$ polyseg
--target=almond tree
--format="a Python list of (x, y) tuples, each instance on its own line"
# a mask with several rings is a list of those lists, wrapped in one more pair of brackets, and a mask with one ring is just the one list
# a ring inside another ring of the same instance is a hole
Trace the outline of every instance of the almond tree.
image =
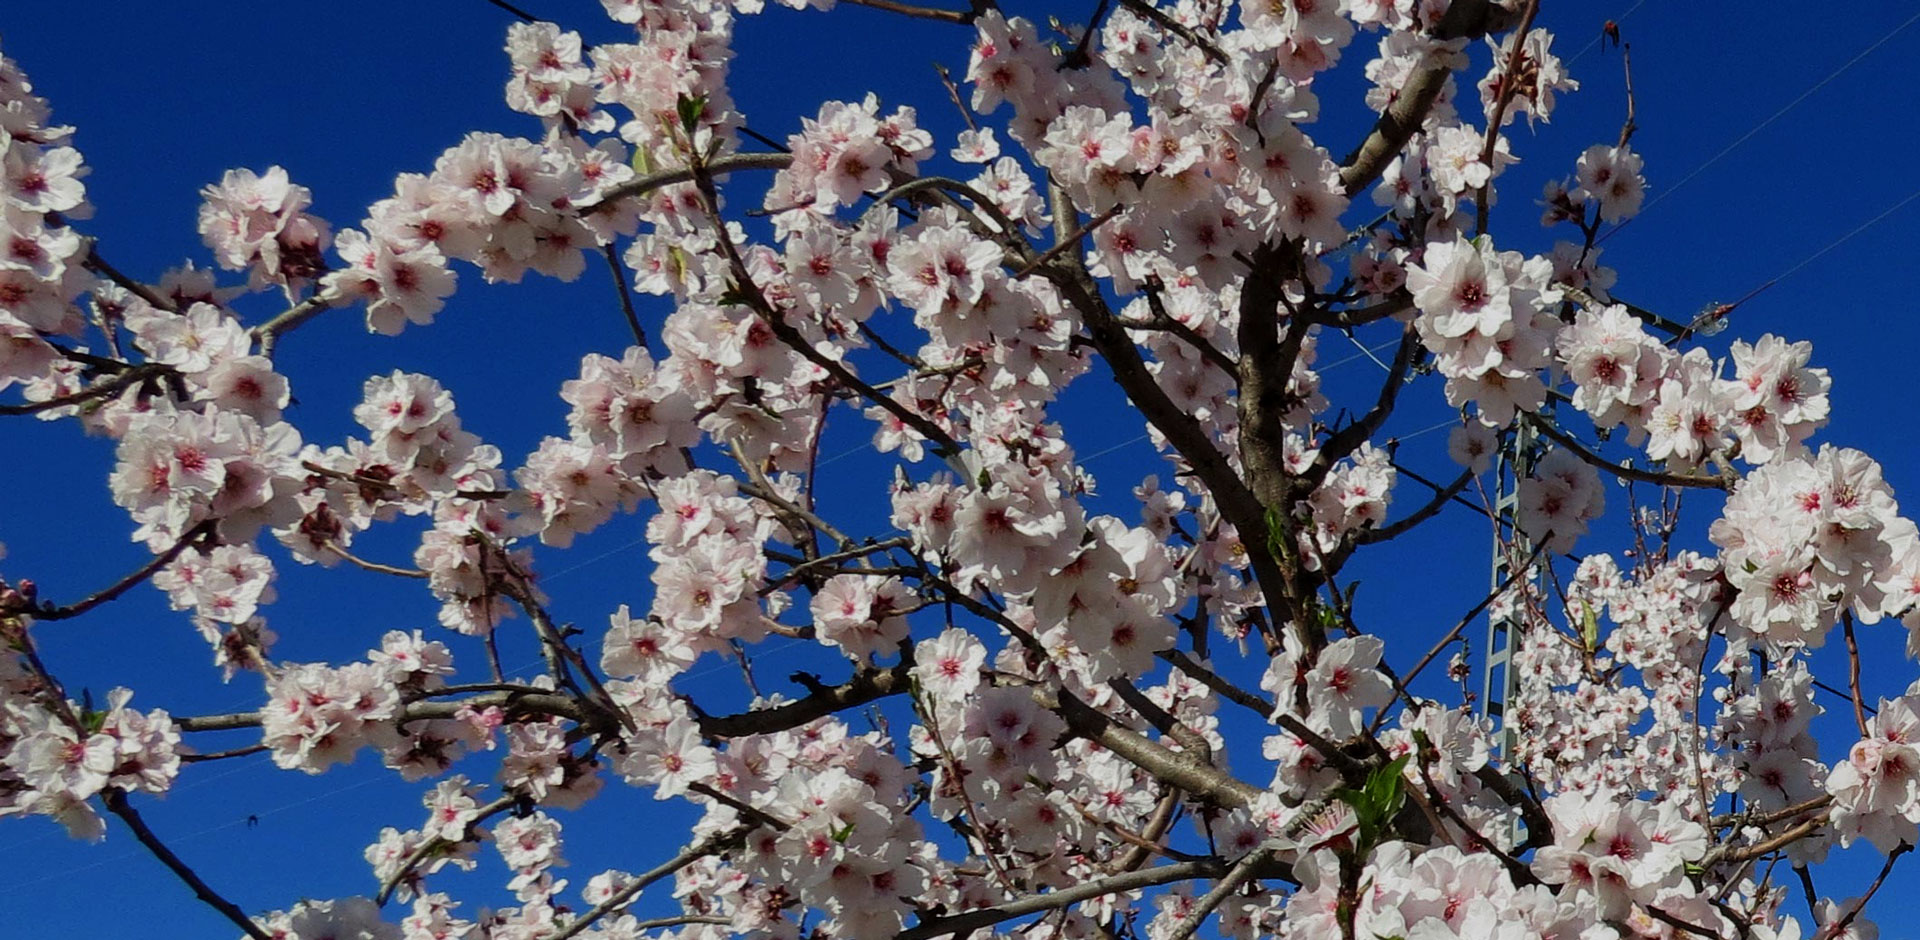
[[(1631, 118), (1545, 194), (1547, 233), (1490, 231), (1489, 207), (1517, 148), (1516, 121), (1547, 125), (1570, 79), (1530, 0), (1101, 1), (1087, 26), (1049, 27), (988, 0), (964, 10), (856, 1), (953, 25), (968, 64), (948, 90), (970, 129), (937, 141), (912, 106), (830, 100), (783, 140), (750, 130), (728, 94), (732, 32), (759, 0), (602, 0), (633, 41), (599, 45), (532, 17), (509, 30), (507, 105), (540, 121), (537, 140), (476, 131), (340, 229), (280, 167), (235, 170), (205, 189), (198, 231), (217, 265), (136, 279), (88, 235), (84, 159), (13, 62), (1, 59), (0, 413), (65, 422), (117, 442), (106, 483), (152, 561), (82, 599), (40, 597), (26, 570), (0, 584), (0, 815), (52, 815), (77, 838), (103, 838), (107, 815), (251, 938), (1156, 937), (1873, 937), (1862, 908), (1920, 835), (1920, 686), (1868, 709), (1855, 656), (1846, 682), (1859, 738), (1818, 742), (1808, 649), (1886, 618), (1920, 635), (1920, 535), (1867, 455), (1816, 442), (1830, 382), (1807, 343), (1761, 335), (1717, 359), (1696, 342), (1727, 310), (1683, 324), (1616, 301), (1596, 242), (1641, 209), (1646, 185)], [(314, 441), (287, 421), (293, 386), (276, 358), (306, 322), (361, 311), (372, 332), (456, 328), (455, 288), (539, 276), (569, 280), (602, 262), (617, 270), (631, 347), (583, 351), (566, 426), (516, 460), (464, 428), (452, 394), (425, 371), (370, 375), (346, 441)], [(246, 912), (144, 822), (139, 805), (208, 762), (263, 751), (289, 772), (376, 759), (422, 793), (425, 821), (379, 831), (365, 895), (317, 902), (289, 881), (283, 911)], [(187, 717), (122, 687), (97, 704), (62, 685), (58, 623), (155, 589), (201, 631), (222, 674), (259, 673), (266, 693), (255, 710)], [(1356, 601), (1353, 566), (1442, 519), (1498, 536), (1513, 573), (1455, 623), (1390, 623)], [(439, 623), (388, 632), (357, 662), (300, 662), (276, 656), (275, 578), (339, 578), (344, 567), (415, 580), (440, 603)], [(679, 842), (567, 889), (563, 820), (591, 820), (606, 787), (635, 786), (703, 813)], [(556, 612), (538, 576), (576, 538), (631, 512), (646, 517), (648, 605)], [(839, 675), (800, 674), (737, 712), (703, 706), (683, 681), (692, 668), (794, 641), (831, 651)], [(1112, 381), (1106, 420), (1139, 424), (1166, 462), (1098, 481), (1064, 437), (1063, 389)], [(1475, 668), (1460, 638), (1487, 613), (1514, 619), (1518, 690), (1497, 730), (1450, 684)], [(821, 498), (823, 427), (862, 421), (895, 483), (859, 504)], [(1440, 396), (1455, 415), (1447, 474), (1419, 473), (1382, 429), (1415, 395)], [(1322, 387), (1318, 344), (1343, 333), (1388, 342), (1384, 382), (1345, 402)], [(1356, 140), (1320, 133), (1315, 77), (1364, 57), (1372, 128)], [(1821, 898), (1807, 867), (1858, 841), (1886, 864), (1859, 899)], [(1487, 504), (1494, 455), (1538, 440), (1508, 515)], [(1698, 549), (1683, 549), (1675, 493), (1719, 490)], [(445, 872), (504, 864), (504, 892), (457, 900)], [(507, 630), (538, 640), (539, 668), (507, 669), (495, 650)], [(376, 526), (418, 541), (411, 558), (367, 557)], [(240, 314), (241, 298), (278, 292), (289, 305), (268, 319)], [(1804, 892), (1812, 925), (1784, 913), (1787, 893)]]

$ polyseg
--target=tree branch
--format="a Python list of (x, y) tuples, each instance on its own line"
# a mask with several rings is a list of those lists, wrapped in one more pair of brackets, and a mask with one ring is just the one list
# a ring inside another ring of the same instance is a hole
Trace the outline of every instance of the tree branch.
[[(1374, 182), (1422, 125), (1451, 73), (1451, 69), (1441, 62), (1423, 66), (1401, 88), (1368, 135), (1341, 164), (1340, 177), (1344, 193), (1350, 197)], [(1446, 40), (1479, 36), (1498, 28), (1509, 14), (1499, 6), (1486, 0), (1456, 0), (1433, 31), (1434, 38)]]
[(1676, 474), (1638, 469), (1628, 464), (1616, 464), (1590, 451), (1573, 438), (1554, 427), (1548, 422), (1535, 417), (1528, 417), (1529, 424), (1543, 436), (1570, 451), (1583, 462), (1623, 479), (1665, 486), (1730, 490), (1734, 484), (1720, 477)]
[(140, 842), (194, 892), (196, 897), (213, 908), (255, 940), (275, 940), (269, 934), (230, 901), (215, 891), (189, 866), (161, 841), (127, 800), (125, 792), (117, 787), (108, 787), (102, 793), (103, 801), (109, 810), (123, 820)]
[(216, 524), (216, 520), (206, 520), (189, 529), (169, 548), (111, 586), (72, 604), (61, 606), (48, 604), (20, 611), (42, 621), (54, 621), (75, 618), (117, 598), (149, 578), (162, 568), (171, 563), (189, 547), (202, 542), (211, 534)]
[(743, 827), (727, 833), (718, 833), (693, 846), (687, 847), (671, 859), (636, 877), (606, 900), (584, 914), (548, 940), (567, 940), (577, 935), (608, 914), (628, 904), (648, 886), (672, 875), (679, 870), (703, 857), (729, 850), (742, 844), (752, 827)]
[(1030, 914), (1059, 909), (1099, 897), (1197, 878), (1217, 877), (1229, 871), (1224, 863), (1212, 859), (1171, 864), (1079, 883), (1054, 891), (1031, 895), (991, 907), (976, 909), (923, 921), (897, 935), (893, 940), (922, 940), (953, 935), (967, 934), (985, 927)]

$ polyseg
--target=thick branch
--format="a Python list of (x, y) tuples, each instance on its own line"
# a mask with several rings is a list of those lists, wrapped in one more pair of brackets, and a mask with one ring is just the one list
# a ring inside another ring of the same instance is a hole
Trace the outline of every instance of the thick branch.
[[(507, 713), (557, 717), (583, 724), (592, 722), (589, 713), (573, 697), (553, 692), (505, 690), (452, 701), (418, 701), (405, 704), (398, 719), (401, 724), (417, 720), (454, 719), (464, 707), (482, 711), (489, 707), (499, 707)], [(181, 718), (174, 721), (182, 732), (207, 732), (259, 727), (262, 722), (261, 714), (257, 711)]]
[(731, 738), (789, 730), (834, 713), (907, 691), (910, 678), (911, 662), (904, 661), (887, 670), (863, 669), (841, 685), (818, 688), (803, 698), (770, 708), (724, 716), (699, 716), (698, 722), (702, 735), (711, 738)]
[[(1424, 66), (1409, 79), (1360, 145), (1342, 163), (1340, 174), (1343, 191), (1350, 197), (1373, 183), (1422, 125), (1452, 71), (1443, 62), (1434, 62)], [(1452, 4), (1433, 32), (1435, 38), (1446, 40), (1478, 36), (1499, 28), (1510, 12), (1486, 0), (1461, 0)]]
[(333, 305), (344, 302), (345, 298), (335, 292), (322, 291), (250, 330), (252, 338), (258, 346), (260, 355), (270, 356), (279, 337), (297, 328)]
[(1213, 803), (1229, 808), (1242, 808), (1250, 805), (1264, 791), (1200, 760), (1200, 755), (1172, 751), (1114, 720), (1066, 691), (1060, 691), (1055, 701), (1041, 701), (1063, 717), (1073, 732), (1100, 744), (1161, 780)]

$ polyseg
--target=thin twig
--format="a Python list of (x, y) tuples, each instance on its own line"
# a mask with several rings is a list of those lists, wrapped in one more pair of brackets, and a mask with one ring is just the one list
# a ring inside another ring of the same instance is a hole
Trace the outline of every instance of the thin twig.
[(1229, 870), (1224, 863), (1212, 859), (1166, 865), (1082, 882), (1050, 892), (1030, 895), (998, 905), (925, 920), (898, 934), (894, 940), (922, 940), (953, 935), (964, 935), (988, 926), (1030, 914), (1059, 909), (1099, 897), (1197, 878), (1218, 877)]
[(687, 847), (671, 859), (636, 877), (607, 899), (584, 914), (548, 940), (566, 940), (577, 935), (608, 914), (625, 906), (648, 886), (667, 877), (703, 857), (730, 850), (743, 842), (752, 827), (743, 827), (727, 833), (716, 834), (693, 846)]
[(38, 608), (22, 611), (39, 620), (50, 621), (69, 619), (80, 616), (103, 604), (110, 602), (149, 578), (162, 568), (171, 563), (189, 547), (203, 542), (213, 531), (216, 524), (215, 520), (205, 520), (184, 533), (175, 544), (111, 586), (70, 605), (45, 605)]
[(1144, 0), (1120, 0), (1122, 6), (1146, 18), (1161, 28), (1198, 48), (1207, 58), (1220, 65), (1229, 64), (1228, 55), (1213, 43)]
[(1870, 899), (1877, 893), (1899, 858), (1914, 850), (1914, 845), (1903, 841), (1898, 847), (1888, 854), (1881, 870), (1866, 892), (1852, 903), (1847, 913), (1834, 923), (1822, 926), (1816, 937), (1820, 940), (1842, 937)]
[(1213, 888), (1196, 903), (1188, 914), (1167, 936), (1167, 940), (1190, 940), (1208, 917), (1236, 891), (1253, 877), (1256, 870), (1272, 860), (1276, 853), (1272, 847), (1262, 847), (1240, 859), (1225, 876), (1220, 879)]
[(195, 893), (196, 897), (216, 910), (255, 940), (275, 940), (234, 904), (214, 890), (189, 866), (161, 841), (127, 800), (125, 792), (117, 787), (108, 787), (101, 794), (108, 809), (123, 820), (141, 843)]
[(1645, 470), (1626, 464), (1614, 463), (1589, 450), (1571, 437), (1545, 421), (1531, 417), (1527, 420), (1533, 429), (1571, 452), (1584, 463), (1624, 479), (1664, 486), (1700, 488), (1727, 490), (1733, 488), (1725, 479), (1715, 476), (1688, 475)]
[(82, 404), (89, 401), (113, 395), (131, 386), (175, 374), (176, 370), (169, 366), (156, 363), (145, 363), (120, 372), (113, 377), (77, 392), (41, 401), (18, 405), (0, 405), (0, 416), (20, 416), (34, 414), (63, 407)]
[(84, 263), (86, 268), (99, 274), (158, 309), (177, 313), (175, 304), (146, 285), (131, 278), (120, 271), (104, 259), (98, 252), (97, 240), (89, 239), (87, 257)]
[(913, 17), (970, 26), (975, 18), (975, 13), (971, 11), (964, 12), (917, 6), (888, 0), (846, 0), (849, 4), (868, 7)]
[[(411, 852), (398, 869), (383, 882), (376, 896), (376, 905), (384, 906), (401, 883), (409, 877), (415, 868), (435, 852), (458, 843), (436, 836), (425, 840)], [(475, 835), (475, 827), (485, 820), (515, 806), (521, 798), (519, 794), (509, 793), (482, 807), (477, 807), (463, 828), (463, 842)]]
[(178, 756), (182, 763), (191, 763), (204, 762), (241, 757), (263, 752), (269, 749), (268, 745), (261, 743), (222, 751), (203, 753), (183, 753)]
[[(606, 211), (622, 200), (647, 194), (666, 186), (693, 181), (695, 173), (690, 166), (660, 171), (622, 183), (604, 192), (598, 201), (580, 208), (580, 213), (588, 215)], [(706, 173), (717, 175), (748, 169), (781, 170), (792, 164), (793, 156), (789, 153), (747, 153), (717, 157), (702, 164)]]
[(1027, 264), (1013, 275), (1013, 279), (1020, 280), (1045, 266), (1064, 252), (1077, 247), (1081, 239), (1098, 227), (1121, 213), (1125, 209), (1125, 204), (1117, 204), (1105, 212), (1089, 220)]
[(1862, 738), (1870, 737), (1861, 684), (1861, 664), (1858, 645), (1856, 639), (1853, 619), (1851, 611), (1843, 611), (1842, 619), (1845, 642), (1849, 659), (1849, 690), (1858, 729)]
[(536, 23), (541, 22), (539, 18), (528, 12), (504, 0), (486, 0), (492, 5), (508, 12), (526, 23)]
[(397, 567), (360, 558), (349, 552), (335, 541), (330, 540), (322, 544), (325, 549), (354, 565), (368, 571), (402, 577), (417, 579), (426, 579), (430, 577), (429, 572), (419, 569)]
[(1509, 54), (1498, 88), (1494, 109), (1489, 116), (1486, 137), (1479, 161), (1488, 168), (1489, 175), (1476, 194), (1476, 233), (1484, 233), (1488, 225), (1494, 158), (1500, 138), (1502, 123), (1513, 98), (1517, 96), (1519, 71), (1525, 56), (1526, 37), (1539, 10), (1539, 0), (1528, 0), (1520, 24), (1512, 35), (1513, 47)]
[(627, 283), (624, 268), (612, 241), (603, 247), (616, 287), (623, 312), (639, 346), (644, 350), (648, 348), (647, 334), (639, 320), (630, 288)]
[[(1403, 685), (1410, 684), (1437, 656), (1444, 649), (1458, 638), (1469, 624), (1511, 588), (1515, 581), (1528, 574), (1544, 550), (1544, 542), (1535, 547), (1530, 557), (1520, 568), (1509, 571), (1496, 587), (1462, 617), (1455, 627), (1434, 644), (1401, 680)], [(1369, 733), (1377, 732), (1387, 710), (1382, 708), (1375, 718)]]

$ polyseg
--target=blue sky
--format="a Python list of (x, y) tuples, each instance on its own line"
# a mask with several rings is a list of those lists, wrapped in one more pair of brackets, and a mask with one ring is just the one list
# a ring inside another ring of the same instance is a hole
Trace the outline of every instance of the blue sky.
[[(1904, 282), (1920, 183), (1906, 168), (1920, 131), (1900, 118), (1920, 41), (1907, 3), (1859, 3), (1822, 24), (1737, 3), (1551, 2), (1541, 16), (1582, 87), (1533, 136), (1521, 128), (1493, 228), (1503, 247), (1543, 250), (1552, 243), (1534, 222), (1540, 182), (1567, 175), (1582, 148), (1615, 138), (1624, 109), (1619, 52), (1593, 46), (1603, 20), (1618, 19), (1633, 51), (1639, 150), (1646, 158), (1652, 208), (1604, 246), (1623, 298), (1679, 318), (1789, 275), (1742, 305), (1717, 344), (1770, 332), (1815, 342), (1815, 363), (1833, 371), (1834, 421), (1817, 439), (1863, 449), (1882, 460), (1897, 494), (1920, 494), (1908, 372), (1919, 335)], [(70, 2), (0, 10), (0, 48), (21, 64), (94, 168), (87, 185), (98, 216), (81, 226), (119, 268), (146, 280), (186, 258), (209, 262), (194, 230), (199, 189), (233, 167), (285, 166), (337, 228), (353, 225), (400, 171), (421, 171), (469, 130), (536, 136), (537, 126), (503, 106), (505, 13), (480, 0), (295, 4)], [(291, 415), (311, 441), (339, 443), (365, 377), (398, 369), (433, 373), (453, 390), (465, 423), (518, 461), (545, 435), (565, 432), (558, 388), (588, 350), (616, 354), (629, 342), (605, 269), (593, 265), (578, 283), (484, 286), (472, 270), (436, 326), (389, 338), (367, 335), (356, 312), (329, 313), (285, 341), (279, 357), (300, 403)], [(154, 828), (249, 912), (373, 889), (361, 852), (382, 825), (417, 826), (420, 787), (393, 782), (368, 759), (318, 778), (280, 772), (260, 757), (189, 768), (172, 797), (142, 803)], [(966, 31), (848, 6), (829, 15), (774, 9), (739, 26), (732, 92), (754, 129), (782, 138), (823, 101), (878, 91), (885, 103), (915, 103), (945, 148), (959, 124), (931, 65), (964, 68)], [(88, 593), (144, 560), (105, 487), (112, 446), (66, 425), (14, 419), (1, 428), (0, 533), (8, 576), (32, 576), (56, 600)], [(0, 824), (0, 920), (21, 936), (203, 937), (233, 934), (115, 825), (105, 845), (74, 843), (43, 819)], [(86, 619), (37, 628), (51, 662), (77, 686), (133, 685), (137, 704), (191, 714), (252, 708), (258, 681), (218, 685), (203, 642), (148, 588)], [(1388, 656), (1403, 667), (1486, 591), (1486, 523), (1458, 513), (1360, 566), (1362, 613), (1407, 642)], [(277, 603), (265, 611), (284, 638), (276, 654), (294, 660), (355, 658), (388, 629), (433, 628), (435, 604), (415, 588), (344, 570), (322, 577), (284, 564)], [(627, 517), (541, 562), (558, 617), (595, 628), (617, 604), (647, 605), (639, 518)], [(608, 865), (639, 868), (674, 851), (686, 808), (631, 793), (601, 801), (568, 834), (574, 888)], [(1120, 498), (1154, 462), (1135, 420), (1098, 420), (1112, 388), (1097, 374), (1083, 380), (1058, 413), (1072, 443)], [(858, 494), (890, 473), (843, 420), (828, 441), (845, 518), (862, 518)], [(1321, 91), (1329, 121), (1315, 135), (1339, 156), (1359, 129), (1359, 45)], [(1868, 629), (1868, 686), (1893, 695), (1915, 677), (1895, 629)], [(527, 7), (599, 42), (623, 37), (592, 0), (527, 0)], [(1330, 389), (1366, 393), (1380, 372), (1336, 335), (1322, 342)], [(735, 675), (708, 659), (684, 688), (722, 706), (740, 701)], [(1389, 429), (1408, 436), (1445, 418), (1431, 382)], [(1408, 441), (1412, 465), (1445, 471), (1440, 433)], [(1822, 876), (1822, 889), (1846, 897), (1872, 877), (1851, 863)], [(1093, 7), (1007, 3), (1009, 11), (1078, 21)], [(505, 878), (487, 856), (480, 873), (449, 884), (491, 894)], [(406, 557), (404, 537), (366, 542), (376, 557)], [(1258, 763), (1257, 741), (1241, 745), (1239, 770)], [(453, 638), (456, 654), (478, 663), (477, 651)], [(800, 649), (777, 650), (782, 675)]]

